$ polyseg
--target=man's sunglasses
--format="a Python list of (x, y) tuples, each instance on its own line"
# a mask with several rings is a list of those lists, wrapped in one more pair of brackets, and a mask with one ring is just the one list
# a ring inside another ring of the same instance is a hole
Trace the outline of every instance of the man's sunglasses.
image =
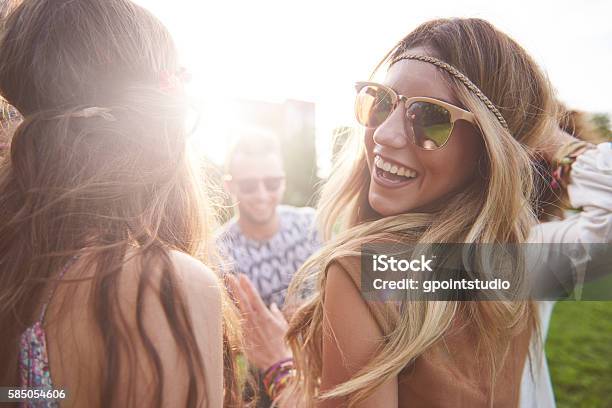
[(447, 143), (451, 136), (455, 121), (462, 119), (472, 123), (476, 123), (474, 115), (468, 111), (443, 101), (427, 97), (407, 97), (399, 94), (394, 90), (384, 85), (372, 82), (356, 82), (356, 89), (357, 93), (355, 105), (355, 112), (358, 123), (369, 128), (377, 128), (393, 113), (401, 102), (405, 106), (404, 127), (406, 135), (411, 128), (414, 145), (426, 150), (435, 150), (441, 148)]
[(286, 178), (282, 176), (275, 177), (255, 178), (248, 178), (234, 179), (230, 174), (224, 177), (226, 180), (236, 184), (240, 193), (243, 194), (251, 194), (257, 191), (260, 183), (263, 183), (264, 187), (266, 191), (272, 193), (278, 191), (282, 183)]

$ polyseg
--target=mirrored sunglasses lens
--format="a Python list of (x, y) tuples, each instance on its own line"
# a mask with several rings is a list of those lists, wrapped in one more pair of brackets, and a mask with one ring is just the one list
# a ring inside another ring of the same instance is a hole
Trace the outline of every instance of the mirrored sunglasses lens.
[(356, 118), (361, 125), (372, 128), (380, 126), (388, 117), (393, 110), (394, 105), (393, 100), (393, 96), (387, 89), (373, 85), (366, 85), (357, 94), (355, 106)]
[(442, 106), (433, 103), (420, 101), (412, 103), (407, 110), (407, 117), (412, 126), (414, 136), (415, 144), (420, 147), (427, 150), (434, 150), (443, 146), (449, 139), (452, 129), (452, 125), (450, 112)]

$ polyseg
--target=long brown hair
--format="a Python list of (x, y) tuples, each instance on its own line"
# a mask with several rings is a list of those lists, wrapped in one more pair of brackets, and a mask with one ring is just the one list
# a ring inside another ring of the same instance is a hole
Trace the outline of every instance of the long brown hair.
[[(76, 253), (86, 254), (88, 270), (93, 270), (91, 305), (102, 340), (104, 355), (100, 406), (115, 406), (119, 386), (117, 373), (120, 368), (132, 373), (134, 362), (123, 359), (121, 351), (130, 349), (130, 336), (126, 335), (125, 317), (116, 306), (118, 293), (118, 274), (124, 266), (128, 249), (139, 255), (141, 272), (136, 309), (137, 333), (156, 372), (152, 404), (161, 406), (164, 374), (156, 348), (143, 324), (143, 292), (152, 279), (151, 269), (161, 270), (159, 298), (178, 350), (188, 365), (188, 406), (198, 406), (206, 396), (202, 388), (204, 369), (189, 316), (168, 251), (175, 249), (207, 261), (212, 253), (206, 241), (213, 221), (202, 186), (187, 153), (185, 120), (188, 102), (179, 88), (164, 88), (162, 81), (178, 70), (176, 49), (167, 30), (151, 13), (127, 0), (29, 0), (21, 2), (3, 22), (0, 40), (0, 93), (24, 117), (12, 135), (10, 155), (0, 166), (0, 355), (2, 384), (16, 384), (17, 373), (16, 360), (19, 336), (40, 306), (41, 296), (48, 282)], [(224, 312), (225, 405), (239, 405), (240, 391), (235, 377), (236, 329), (229, 305)]]
[[(369, 174), (362, 134), (345, 144), (323, 189), (318, 207), (320, 225), (329, 243), (299, 270), (290, 287), (290, 296), (299, 295), (301, 286), (316, 276), (317, 286), (313, 296), (296, 313), (291, 321), (287, 337), (296, 358), (298, 378), (294, 385), (309, 403), (316, 398), (347, 397), (350, 406), (366, 398), (380, 385), (399, 373), (445, 335), (454, 320), (464, 313), (479, 332), (479, 345), (490, 363), (491, 390), (495, 390), (495, 380), (509, 349), (509, 340), (521, 334), (537, 331), (536, 309), (533, 302), (419, 302), (404, 301), (399, 314), (385, 310), (393, 305), (374, 302), (368, 305), (384, 321), (377, 321), (383, 329), (384, 340), (373, 358), (348, 381), (324, 393), (317, 389), (322, 370), (321, 349), (325, 287), (329, 264), (343, 257), (358, 256), (362, 245), (373, 241), (423, 243), (461, 242), (471, 244), (524, 242), (537, 220), (533, 203), (538, 200), (535, 182), (535, 150), (557, 128), (555, 99), (547, 79), (530, 56), (515, 42), (486, 21), (479, 19), (439, 19), (424, 23), (407, 35), (383, 58), (376, 70), (416, 47), (424, 47), (437, 58), (455, 67), (470, 79), (498, 108), (508, 125), (507, 130), (479, 98), (454, 77), (443, 75), (459, 100), (477, 119), (485, 148), (480, 167), (482, 177), (450, 199), (446, 207), (435, 214), (410, 213), (387, 217), (378, 216), (368, 203)], [(514, 287), (521, 287), (526, 272), (517, 264), (510, 270)]]

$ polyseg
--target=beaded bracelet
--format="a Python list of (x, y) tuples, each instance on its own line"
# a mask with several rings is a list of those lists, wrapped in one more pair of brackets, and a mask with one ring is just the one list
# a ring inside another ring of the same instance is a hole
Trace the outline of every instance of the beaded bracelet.
[(293, 370), (293, 365), (292, 361), (287, 361), (286, 363), (280, 364), (275, 368), (267, 372), (264, 376), (263, 381), (265, 386), (268, 387), (272, 384), (279, 378), (292, 370)]
[(281, 373), (276, 377), (275, 376), (274, 382), (270, 384), (266, 387), (266, 391), (271, 400), (277, 399), (278, 397), (285, 388), (289, 382), (291, 378), (293, 378), (295, 374), (294, 369)]
[(291, 379), (294, 375), (294, 371), (293, 369), (278, 375), (274, 381), (266, 390), (271, 400), (275, 400), (285, 388)]
[(264, 386), (268, 395), (272, 400), (276, 399), (287, 385), (291, 378), (295, 375), (295, 371), (292, 358), (288, 358), (281, 360), (270, 367), (264, 372), (263, 381)]
[(551, 187), (556, 190), (562, 188), (566, 188), (569, 181), (569, 176), (572, 164), (576, 161), (577, 157), (588, 149), (593, 148), (592, 144), (582, 141), (572, 141), (561, 147), (553, 159)]

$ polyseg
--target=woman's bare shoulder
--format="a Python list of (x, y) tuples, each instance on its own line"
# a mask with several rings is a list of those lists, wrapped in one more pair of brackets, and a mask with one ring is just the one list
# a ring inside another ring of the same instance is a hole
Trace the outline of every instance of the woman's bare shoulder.
[(208, 266), (199, 260), (183, 252), (172, 250), (170, 253), (170, 259), (172, 260), (174, 268), (177, 274), (177, 278), (181, 280), (184, 285), (184, 289), (188, 292), (195, 292), (201, 295), (206, 294), (210, 296), (209, 300), (217, 300), (221, 297), (222, 285), (220, 277)]
[[(147, 395), (146, 384), (151, 382), (154, 368), (147, 363), (146, 349), (140, 334), (143, 329), (159, 357), (163, 369), (173, 373), (164, 384), (165, 394), (164, 405), (183, 404), (181, 395), (186, 395), (186, 363), (178, 348), (172, 329), (174, 323), (166, 312), (184, 306), (191, 322), (194, 337), (205, 367), (205, 382), (206, 394), (212, 406), (221, 406), (215, 395), (222, 389), (222, 285), (214, 272), (203, 263), (187, 254), (177, 251), (169, 251), (168, 255), (173, 267), (165, 272), (156, 256), (151, 263), (146, 254), (128, 253), (125, 263), (115, 278), (116, 295), (106, 300), (110, 303), (102, 306), (123, 316), (114, 316), (122, 339), (129, 339), (131, 345), (118, 351), (121, 361), (127, 361), (126, 350), (139, 362), (135, 368), (139, 374), (135, 376), (126, 371), (124, 366), (115, 374), (131, 384), (138, 395)], [(59, 287), (51, 309), (62, 304), (64, 313), (54, 313), (49, 325), (49, 347), (52, 354), (51, 367), (56, 382), (73, 390), (80, 389), (75, 395), (77, 401), (95, 404), (102, 378), (90, 374), (99, 372), (105, 365), (106, 354), (102, 340), (105, 335), (102, 328), (108, 326), (110, 322), (98, 322), (99, 315), (95, 311), (99, 297), (91, 296), (94, 279), (76, 283), (72, 283)], [(70, 277), (93, 276), (94, 270), (74, 270)], [(173, 283), (164, 288), (164, 281)]]

